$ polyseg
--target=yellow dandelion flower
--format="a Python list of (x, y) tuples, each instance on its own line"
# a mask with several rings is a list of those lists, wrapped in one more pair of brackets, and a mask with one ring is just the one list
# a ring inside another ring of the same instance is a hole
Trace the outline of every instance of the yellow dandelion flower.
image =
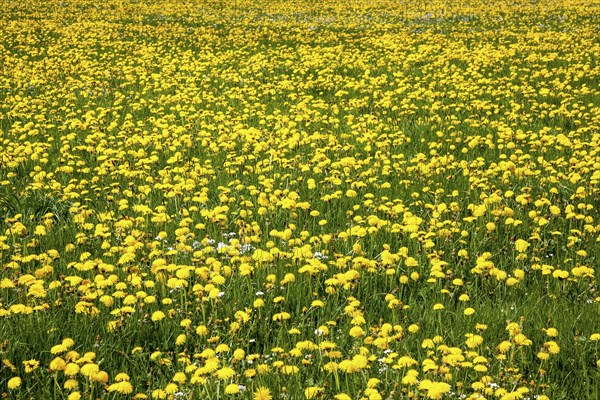
[(431, 382), (429, 386), (428, 384), (427, 391), (427, 397), (431, 399), (440, 399), (442, 398), (444, 394), (449, 392), (451, 388), (449, 384), (444, 382)]
[(204, 336), (208, 335), (208, 328), (204, 325), (199, 325), (196, 329), (196, 334), (198, 334), (200, 336)]
[(553, 354), (557, 354), (560, 352), (560, 348), (558, 344), (554, 341), (549, 341), (544, 343), (544, 347), (546, 347), (549, 353), (555, 355)]
[(544, 361), (549, 359), (550, 358), (550, 354), (548, 352), (544, 351), (541, 351), (536, 354), (537, 358)]
[(498, 352), (502, 353), (503, 354), (507, 352), (512, 348), (512, 344), (508, 341), (502, 341), (497, 347)]
[(105, 371), (100, 371), (92, 377), (91, 378), (93, 381), (101, 383), (107, 383), (109, 379), (108, 373)]
[(182, 334), (178, 335), (175, 342), (177, 346), (178, 346), (182, 345), (186, 343), (186, 338), (187, 338), (185, 334)]
[(122, 394), (129, 394), (133, 392), (133, 387), (131, 383), (127, 381), (120, 381), (122, 382), (117, 382), (108, 386), (106, 391), (112, 392), (116, 392)]
[(224, 380), (229, 379), (235, 375), (235, 370), (229, 367), (223, 367), (215, 372), (215, 375), (220, 379)]
[(64, 388), (68, 390), (72, 390), (77, 388), (79, 384), (77, 380), (75, 379), (67, 379), (63, 385)]
[(528, 346), (532, 344), (532, 341), (525, 336), (524, 334), (520, 333), (516, 335), (513, 338), (514, 343), (520, 346)]
[(60, 357), (56, 357), (51, 361), (49, 365), (49, 369), (52, 371), (64, 370), (66, 366), (66, 362)]
[(89, 363), (82, 366), (79, 371), (82, 375), (87, 377), (90, 378), (96, 375), (99, 371), (99, 366), (93, 363)]
[(482, 344), (484, 340), (482, 339), (484, 338), (479, 335), (472, 334), (468, 334), (466, 335), (467, 339), (465, 343), (469, 348), (473, 348), (477, 347)]
[(23, 361), (23, 364), (25, 368), (25, 372), (28, 373), (30, 373), (37, 369), (39, 365), (39, 361), (35, 360), (36, 359), (33, 359), (29, 360)]
[(175, 373), (172, 379), (172, 381), (180, 384), (185, 384), (187, 378), (184, 372), (179, 372)]
[(245, 355), (246, 354), (244, 350), (239, 348), (234, 351), (233, 356), (234, 359), (239, 361), (244, 359)]
[(160, 311), (156, 311), (152, 314), (151, 319), (154, 323), (155, 322), (161, 321), (165, 316), (164, 312)]
[(377, 378), (370, 378), (368, 381), (366, 386), (369, 388), (374, 388), (381, 383), (381, 380)]
[(299, 372), (299, 368), (297, 366), (289, 365), (283, 365), (280, 370), (285, 375), (291, 375), (295, 374)]
[(225, 391), (226, 394), (236, 394), (240, 393), (240, 389), (238, 384), (233, 383), (226, 386)]
[(525, 252), (530, 245), (528, 242), (522, 239), (519, 239), (515, 241), (515, 248), (517, 251), (517, 252), (521, 253)]
[(469, 316), (474, 314), (475, 312), (475, 310), (473, 308), (469, 307), (467, 308), (463, 311), (464, 315)]
[(308, 387), (304, 390), (304, 394), (306, 399), (312, 399), (318, 396), (324, 389), (320, 387), (319, 387), (311, 386), (313, 387)]
[(400, 357), (397, 362), (397, 365), (402, 368), (407, 367), (409, 367), (418, 364), (418, 362), (409, 356), (405, 356), (407, 355)]
[(115, 376), (114, 380), (117, 382), (125, 381), (129, 381), (130, 379), (129, 375), (125, 373), (119, 373)]
[(365, 333), (364, 329), (359, 326), (355, 326), (350, 329), (349, 334), (352, 337), (357, 338), (361, 337), (365, 335)]
[(272, 400), (273, 398), (271, 392), (268, 388), (264, 387), (258, 387), (253, 393), (253, 400)]
[(179, 388), (177, 384), (174, 383), (170, 383), (166, 385), (164, 391), (167, 395), (171, 395), (175, 394), (178, 390)]
[(341, 393), (334, 395), (334, 399), (337, 400), (352, 400), (352, 398), (348, 395), (345, 393)]
[(418, 371), (412, 369), (408, 371), (407, 371), (406, 375), (402, 378), (401, 383), (404, 385), (415, 385), (418, 381)]
[(50, 350), (51, 354), (59, 354), (67, 351), (67, 347), (62, 344), (61, 344), (53, 346)]
[(14, 377), (10, 379), (7, 384), (8, 389), (12, 390), (16, 389), (20, 387), (22, 383), (22, 379), (19, 377)]

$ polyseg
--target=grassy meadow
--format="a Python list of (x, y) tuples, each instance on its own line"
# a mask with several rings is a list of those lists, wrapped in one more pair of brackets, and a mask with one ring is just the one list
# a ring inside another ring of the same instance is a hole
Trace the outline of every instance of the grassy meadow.
[(323, 399), (346, 400), (411, 399), (600, 399), (600, 2), (593, 0), (342, 1), (4, 0), (0, 14), (0, 390), (2, 399)]

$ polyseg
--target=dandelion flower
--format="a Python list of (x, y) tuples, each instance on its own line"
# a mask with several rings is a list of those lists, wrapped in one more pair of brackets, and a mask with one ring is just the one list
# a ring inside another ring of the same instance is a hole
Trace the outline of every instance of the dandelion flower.
[(503, 341), (497, 346), (497, 350), (501, 353), (503, 354), (509, 351), (512, 346), (512, 344), (511, 343), (507, 341)]
[(164, 391), (167, 394), (174, 394), (178, 391), (178, 387), (177, 384), (173, 383), (170, 383), (166, 385)]
[(172, 380), (174, 382), (181, 384), (185, 384), (187, 378), (184, 372), (176, 372), (173, 377)]
[(348, 395), (345, 393), (341, 393), (334, 395), (334, 399), (337, 400), (352, 400), (352, 398)]
[(240, 392), (239, 385), (234, 383), (233, 383), (226, 386), (225, 391), (226, 394), (236, 394)]
[(80, 369), (80, 373), (84, 376), (90, 378), (94, 376), (99, 372), (99, 368), (97, 364), (91, 363), (90, 363), (83, 365)]
[(525, 252), (530, 245), (528, 242), (522, 239), (519, 239), (515, 241), (515, 248), (517, 251), (517, 252), (521, 253)]
[(305, 398), (308, 399), (312, 399), (316, 397), (319, 393), (323, 391), (323, 388), (319, 387), (313, 387), (307, 387), (304, 392)]
[(482, 344), (483, 343), (483, 339), (480, 335), (468, 334), (467, 335), (467, 339), (464, 343), (470, 348), (474, 348)]
[(285, 375), (291, 375), (295, 374), (299, 372), (299, 368), (297, 366), (289, 365), (285, 365), (281, 367), (281, 372)]
[(560, 352), (560, 348), (556, 342), (554, 341), (549, 341), (544, 343), (544, 347), (546, 347), (547, 348), (549, 353), (552, 354), (557, 354)]
[(152, 314), (151, 319), (153, 322), (157, 322), (163, 319), (165, 316), (164, 312), (160, 311), (156, 311)]
[(49, 365), (49, 369), (52, 371), (64, 370), (66, 366), (66, 362), (60, 357), (56, 357), (51, 361)]
[(524, 334), (520, 333), (516, 335), (513, 338), (514, 343), (515, 343), (520, 346), (528, 346), (532, 344), (532, 341), (525, 336)]
[(178, 335), (175, 342), (177, 346), (181, 346), (181, 345), (185, 344), (187, 338), (185, 334), (181, 334), (179, 335)]
[(50, 351), (52, 355), (53, 354), (58, 354), (67, 351), (67, 347), (62, 344), (58, 344), (58, 345), (53, 346)]
[(234, 351), (233, 356), (234, 359), (240, 361), (238, 360), (243, 360), (245, 356), (245, 352), (243, 349), (239, 349), (239, 348)]
[(92, 377), (92, 380), (96, 382), (103, 383), (107, 383), (109, 379), (108, 373), (105, 371), (99, 371), (97, 374)]
[(253, 400), (272, 400), (272, 398), (273, 398), (269, 389), (264, 387), (259, 387), (253, 394)]
[(196, 334), (198, 334), (200, 336), (206, 336), (208, 333), (208, 328), (204, 325), (199, 325), (196, 329)]
[(67, 400), (80, 400), (81, 398), (82, 397), (80, 392), (72, 392), (67, 398)]
[(110, 392), (116, 392), (122, 394), (129, 394), (133, 392), (133, 387), (130, 382), (126, 381), (120, 381), (122, 382), (117, 382), (108, 386), (107, 389)]
[(548, 352), (544, 351), (541, 351), (537, 353), (537, 357), (541, 360), (545, 360), (549, 359), (550, 355)]
[(19, 377), (13, 377), (8, 381), (7, 385), (9, 389), (13, 390), (21, 386), (22, 382), (22, 379)]
[(416, 370), (412, 369), (408, 371), (407, 371), (406, 375), (403, 377), (401, 381), (403, 385), (415, 385), (418, 381), (418, 373)]
[(78, 386), (78, 381), (75, 379), (67, 379), (63, 385), (64, 388), (68, 390), (72, 390), (77, 388)]
[(25, 365), (25, 371), (26, 373), (30, 373), (37, 369), (39, 365), (39, 361), (33, 359), (29, 360), (23, 361), (24, 367)]
[(349, 334), (351, 337), (358, 338), (365, 335), (365, 331), (359, 326), (355, 326), (350, 329)]
[(116, 375), (114, 379), (116, 382), (127, 381), (131, 380), (130, 379), (129, 375), (125, 373), (120, 373)]
[(220, 379), (224, 380), (233, 377), (235, 374), (235, 370), (229, 367), (225, 367), (216, 371), (215, 375)]

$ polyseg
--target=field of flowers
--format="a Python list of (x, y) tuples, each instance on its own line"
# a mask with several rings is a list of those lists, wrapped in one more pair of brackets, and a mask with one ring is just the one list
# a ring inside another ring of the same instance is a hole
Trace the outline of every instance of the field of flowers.
[(5, 0), (0, 18), (0, 391), (8, 399), (443, 399), (600, 399), (600, 64), (600, 2), (593, 0), (345, 1)]

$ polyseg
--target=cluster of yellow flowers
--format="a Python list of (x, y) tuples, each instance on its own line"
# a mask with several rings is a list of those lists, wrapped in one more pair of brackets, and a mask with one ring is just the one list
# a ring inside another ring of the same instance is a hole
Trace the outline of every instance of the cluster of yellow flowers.
[(446, 397), (511, 399), (598, 395), (600, 359), (600, 324), (597, 258), (600, 247), (600, 79), (598, 26), (592, 1), (416, 1), (237, 1), (232, 3), (170, 0), (26, 2), (9, 1), (0, 18), (0, 306), (0, 392), (5, 396), (78, 398), (100, 396), (167, 399), (236, 397), (324, 399), (440, 398)]

